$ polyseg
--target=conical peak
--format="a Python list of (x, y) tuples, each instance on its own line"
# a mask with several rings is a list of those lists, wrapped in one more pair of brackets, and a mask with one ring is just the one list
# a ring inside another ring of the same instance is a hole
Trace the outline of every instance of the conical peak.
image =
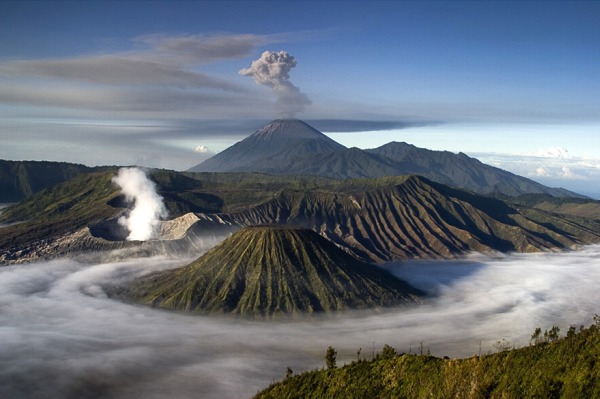
[(281, 136), (300, 138), (315, 138), (325, 136), (321, 132), (304, 122), (297, 119), (278, 119), (271, 122), (255, 132), (252, 136), (262, 138)]
[(297, 238), (322, 240), (325, 240), (312, 230), (306, 228), (286, 226), (284, 225), (258, 225), (254, 226), (245, 227), (238, 232), (234, 233), (232, 237), (250, 235), (264, 237), (268, 236), (268, 237), (279, 240), (286, 240), (292, 237)]
[(313, 230), (283, 226), (255, 226), (243, 228), (187, 266), (176, 270), (170, 270), (140, 279), (131, 289), (132, 296), (145, 303), (172, 309), (220, 314), (231, 314), (249, 317), (271, 317), (276, 315), (336, 311), (345, 309), (396, 306), (404, 303), (417, 302), (420, 292), (386, 272), (375, 267), (361, 262), (346, 253)]

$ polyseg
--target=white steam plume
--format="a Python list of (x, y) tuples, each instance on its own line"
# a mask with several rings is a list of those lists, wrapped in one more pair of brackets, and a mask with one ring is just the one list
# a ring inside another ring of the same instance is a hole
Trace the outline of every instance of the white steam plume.
[(297, 64), (296, 59), (285, 51), (273, 52), (265, 51), (258, 60), (253, 61), (250, 67), (240, 70), (238, 74), (251, 77), (257, 84), (264, 85), (273, 89), (277, 96), (278, 113), (284, 117), (293, 117), (295, 114), (304, 110), (306, 105), (311, 105), (310, 99), (289, 81), (289, 73)]
[(113, 178), (113, 182), (120, 186), (128, 202), (132, 202), (134, 206), (128, 216), (122, 216), (118, 222), (130, 232), (126, 240), (139, 240), (144, 241), (154, 237), (155, 230), (159, 223), (160, 219), (167, 216), (167, 211), (162, 200), (162, 197), (157, 194), (154, 183), (148, 179), (144, 171), (138, 168), (121, 168), (117, 176)]

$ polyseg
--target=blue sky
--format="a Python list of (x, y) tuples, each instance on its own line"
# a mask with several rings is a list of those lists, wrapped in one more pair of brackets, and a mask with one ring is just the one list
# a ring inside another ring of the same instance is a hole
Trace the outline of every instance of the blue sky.
[[(439, 150), (461, 151), (487, 162), (553, 186), (559, 185), (596, 196), (600, 189), (600, 72), (600, 2), (389, 2), (309, 1), (115, 2), (5, 1), (0, 6), (0, 158), (61, 160), (91, 164), (138, 164), (184, 170), (246, 136), (266, 122), (278, 117), (276, 92), (238, 73), (267, 51), (285, 50), (297, 60), (288, 80), (312, 102), (295, 116), (309, 121), (330, 120), (323, 131), (344, 145), (371, 148), (393, 140)], [(348, 120), (361, 121), (349, 133)]]

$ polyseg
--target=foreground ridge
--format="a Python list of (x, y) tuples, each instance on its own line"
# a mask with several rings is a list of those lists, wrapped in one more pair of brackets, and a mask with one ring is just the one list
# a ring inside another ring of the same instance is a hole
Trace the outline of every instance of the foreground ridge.
[(311, 371), (287, 378), (283, 381), (274, 384), (256, 395), (254, 399), (285, 398), (317, 398), (322, 399), (343, 398), (480, 398), (600, 398), (600, 343), (600, 330), (597, 324), (576, 334), (573, 326), (566, 337), (551, 343), (539, 343), (535, 345), (484, 356), (475, 356), (465, 359), (443, 359), (425, 355), (396, 354), (394, 349), (388, 346), (372, 360), (360, 360), (343, 367)]

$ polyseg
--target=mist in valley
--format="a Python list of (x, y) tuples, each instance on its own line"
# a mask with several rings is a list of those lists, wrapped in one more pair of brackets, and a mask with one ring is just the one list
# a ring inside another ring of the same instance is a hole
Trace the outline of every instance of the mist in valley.
[(517, 347), (527, 345), (535, 327), (548, 328), (557, 324), (564, 334), (570, 325), (590, 324), (593, 314), (598, 312), (600, 273), (600, 246), (591, 246), (577, 252), (512, 255), (503, 255), (493, 258), (476, 255), (457, 261), (415, 261), (386, 265), (393, 273), (428, 292), (429, 296), (421, 306), (381, 312), (348, 312), (337, 315), (286, 321), (250, 321), (179, 314), (121, 302), (107, 297), (104, 287), (122, 284), (138, 276), (187, 264), (191, 260), (159, 257), (100, 264), (83, 264), (69, 259), (0, 268), (0, 397), (21, 398), (71, 397), (152, 398), (249, 398), (273, 381), (283, 378), (287, 367), (296, 372), (323, 367), (325, 350), (331, 344), (338, 352), (338, 365), (355, 360), (360, 347), (362, 357), (370, 357), (387, 343), (401, 352), (429, 351), (436, 356), (467, 356), (496, 350), (493, 345), (502, 339)]

